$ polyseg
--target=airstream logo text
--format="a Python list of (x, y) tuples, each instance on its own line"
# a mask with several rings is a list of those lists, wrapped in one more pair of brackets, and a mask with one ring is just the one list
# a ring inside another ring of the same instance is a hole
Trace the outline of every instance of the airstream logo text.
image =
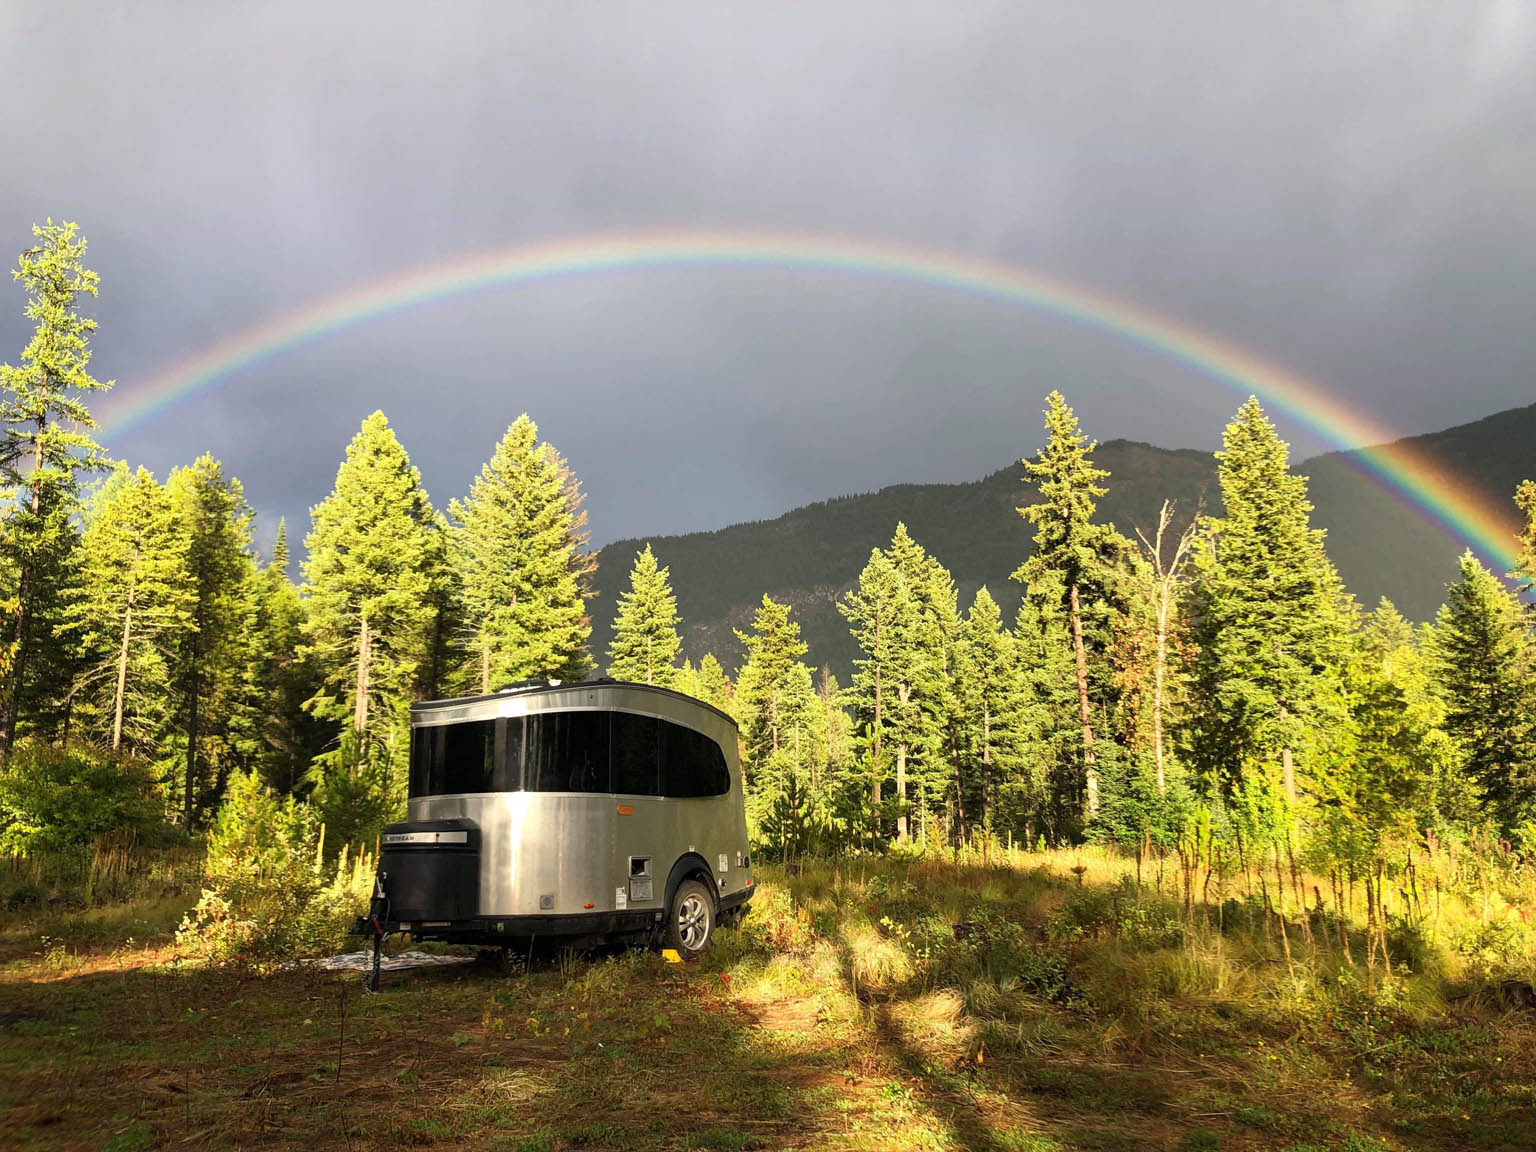
[(466, 831), (451, 831), (449, 832), (418, 832), (385, 834), (382, 838), (384, 845), (427, 844), (465, 844), (468, 838)]

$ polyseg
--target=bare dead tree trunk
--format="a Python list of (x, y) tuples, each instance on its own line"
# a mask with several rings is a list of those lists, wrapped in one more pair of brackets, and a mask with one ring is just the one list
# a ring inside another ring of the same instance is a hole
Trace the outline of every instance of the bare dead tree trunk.
[(1179, 537), (1170, 560), (1165, 562), (1163, 555), (1163, 540), (1172, 520), (1174, 505), (1166, 499), (1161, 507), (1155, 539), (1151, 542), (1137, 529), (1138, 534), (1156, 575), (1157, 607), (1156, 646), (1153, 699), (1153, 729), (1156, 784), (1160, 795), (1166, 793), (1163, 728), (1169, 624), (1181, 570), (1194, 540), (1195, 525), (1194, 520)]
[(481, 674), (482, 694), (488, 695), (491, 691), (490, 682), (490, 661), (491, 653), (489, 639), (482, 636), (481, 653)]
[(125, 611), (124, 623), (119, 655), (114, 705), (114, 718), (112, 742), (111, 746), (114, 751), (119, 750), (121, 743), (126, 687), (128, 659), (131, 636), (131, 626), (133, 611), (133, 592), (130, 585), (129, 599)]

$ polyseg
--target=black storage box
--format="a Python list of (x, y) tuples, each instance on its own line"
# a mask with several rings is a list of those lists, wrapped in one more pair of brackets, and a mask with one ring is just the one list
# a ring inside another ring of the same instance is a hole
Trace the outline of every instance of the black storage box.
[(379, 871), (389, 902), (389, 918), (396, 922), (461, 921), (474, 919), (478, 913), (480, 830), (468, 819), (442, 819), (395, 824), (386, 827), (381, 838)]

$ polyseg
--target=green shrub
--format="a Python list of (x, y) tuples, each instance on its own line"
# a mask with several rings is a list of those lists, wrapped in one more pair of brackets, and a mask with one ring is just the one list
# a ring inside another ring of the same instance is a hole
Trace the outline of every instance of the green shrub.
[(23, 854), (87, 845), (104, 836), (152, 840), (164, 822), (164, 796), (149, 766), (131, 757), (84, 746), (60, 748), (28, 742), (17, 747), (0, 767), (0, 850)]
[(1184, 939), (1184, 926), (1165, 904), (1144, 892), (1138, 895), (1134, 884), (1127, 876), (1116, 887), (1104, 889), (1079, 889), (1048, 916), (1047, 930), (1051, 938), (1060, 941), (1112, 938), (1144, 948), (1152, 949), (1178, 946)]
[(1530, 959), (1532, 951), (1532, 936), (1529, 929), (1511, 918), (1472, 925), (1456, 936), (1452, 941), (1454, 951), (1465, 960), (1469, 974), (1483, 978), (1524, 969)]
[(325, 826), (312, 806), (291, 797), (273, 797), (254, 773), (233, 778), (210, 835), (205, 866), (205, 887), (197, 907), (185, 918), (177, 934), (178, 944), (195, 956), (216, 963), (263, 963), (306, 953), (337, 951), (344, 943), (347, 926), (366, 910), (373, 876), (372, 860), (365, 851), (353, 856), (344, 848), (333, 867), (325, 861)]

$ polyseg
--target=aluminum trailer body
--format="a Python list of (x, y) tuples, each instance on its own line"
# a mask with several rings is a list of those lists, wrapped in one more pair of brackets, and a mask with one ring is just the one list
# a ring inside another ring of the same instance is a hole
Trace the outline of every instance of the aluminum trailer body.
[(486, 696), (421, 703), (411, 709), (411, 763), (407, 822), (389, 826), (382, 836), (374, 910), (358, 928), (376, 935), (407, 931), (414, 939), (509, 946), (532, 938), (642, 936), (692, 955), (703, 952), (716, 923), (742, 916), (753, 890), (736, 725), (728, 716), (703, 702), (670, 690), (620, 681), (522, 685)]

